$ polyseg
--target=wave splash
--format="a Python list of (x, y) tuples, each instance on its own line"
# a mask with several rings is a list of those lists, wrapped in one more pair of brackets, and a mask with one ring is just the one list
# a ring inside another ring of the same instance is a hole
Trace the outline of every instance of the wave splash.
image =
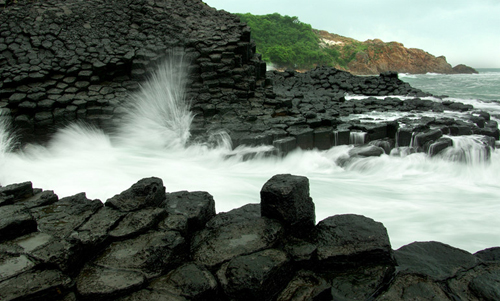
[(182, 54), (171, 53), (167, 60), (160, 65), (147, 81), (142, 85), (140, 91), (132, 96), (126, 106), (126, 112), (116, 138), (120, 142), (129, 145), (138, 145), (142, 147), (167, 148), (177, 148), (185, 146), (190, 136), (190, 127), (194, 117), (190, 110), (190, 103), (186, 98), (186, 84), (188, 73), (187, 69), (188, 63)]

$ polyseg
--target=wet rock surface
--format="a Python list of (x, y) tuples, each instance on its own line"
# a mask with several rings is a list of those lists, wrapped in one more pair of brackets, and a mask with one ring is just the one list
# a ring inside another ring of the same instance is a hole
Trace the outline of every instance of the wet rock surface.
[[(86, 199), (82, 194), (33, 207), (32, 199), (45, 193), (40, 189), (23, 189), (27, 193), (17, 194), (16, 185), (3, 187), (4, 196), (9, 198), (10, 204), (0, 206), (0, 214), (11, 212), (11, 206), (21, 207), (40, 226), (28, 232), (17, 226), (0, 244), (0, 297), (5, 300), (291, 300), (398, 300), (438, 298), (444, 300), (496, 300), (500, 295), (500, 247), (493, 247), (473, 254), (438, 242), (417, 242), (392, 250), (386, 229), (382, 224), (364, 216), (349, 214), (331, 216), (315, 225), (314, 214), (297, 215), (297, 204), (304, 203), (308, 209), (312, 204), (307, 178), (282, 173), (273, 177), (263, 185), (261, 204), (251, 204), (226, 212), (215, 214), (213, 197), (206, 192), (165, 192), (161, 179), (154, 178), (155, 187), (164, 194), (160, 201), (144, 204), (144, 194), (135, 194), (138, 209), (123, 212), (117, 207)], [(183, 218), (185, 227), (180, 231), (167, 226), (171, 216)], [(307, 230), (298, 235), (292, 225), (303, 222)], [(127, 194), (134, 187), (140, 187), (150, 179), (142, 179), (120, 195)], [(130, 208), (135, 197), (124, 199)], [(61, 218), (61, 225), (54, 222), (56, 218)], [(265, 208), (273, 203), (273, 211)], [(31, 187), (31, 183), (23, 183), (24, 187)]]
[(273, 219), (280, 221), (290, 233), (299, 236), (309, 236), (315, 224), (315, 209), (314, 204), (309, 196), (309, 183), (306, 177), (293, 176), (289, 175), (277, 175), (271, 178), (264, 186), (261, 191), (261, 215)]
[[(435, 242), (417, 242), (392, 251), (387, 233), (383, 225), (366, 217), (353, 215), (337, 215), (316, 223), (307, 179), (290, 175), (280, 175), (263, 186), (262, 204), (250, 204), (228, 212), (215, 214), (213, 197), (207, 192), (166, 192), (162, 180), (154, 177), (140, 180), (130, 188), (105, 201), (91, 200), (83, 193), (61, 199), (52, 191), (33, 188), (29, 181), (0, 188), (0, 300), (236, 300), (240, 299), (283, 300), (404, 300), (408, 299), (495, 300), (500, 298), (500, 268), (498, 247), (472, 254)], [(470, 105), (432, 96), (402, 82), (393, 71), (378, 76), (358, 77), (332, 68), (320, 67), (307, 73), (267, 71), (250, 38), (250, 29), (229, 13), (216, 10), (197, 0), (177, 1), (4, 1), (0, 19), (0, 111), (11, 118), (23, 142), (46, 139), (46, 134), (69, 122), (83, 120), (106, 130), (113, 130), (123, 114), (123, 105), (156, 66), (173, 53), (184, 53), (189, 61), (188, 94), (195, 117), (191, 126), (192, 142), (208, 141), (212, 132), (225, 129), (234, 145), (274, 145), (273, 154), (284, 155), (296, 148), (324, 150), (337, 145), (353, 144), (342, 164), (368, 157), (424, 151), (433, 156), (448, 155), (463, 162), (468, 160), (463, 151), (454, 149), (460, 143), (451, 138), (471, 135), (481, 147), (486, 160), (500, 133), (488, 113), (476, 110)], [(401, 113), (395, 120), (378, 120), (365, 113), (388, 111)]]

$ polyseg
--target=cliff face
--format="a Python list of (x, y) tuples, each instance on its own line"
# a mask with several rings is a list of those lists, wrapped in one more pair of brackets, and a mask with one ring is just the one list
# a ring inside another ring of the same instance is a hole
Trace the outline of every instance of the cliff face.
[(447, 73), (445, 74), (455, 73), (451, 65), (446, 60), (444, 56), (436, 57), (422, 50), (413, 48), (406, 48), (403, 44), (395, 42), (385, 43), (380, 40), (369, 40), (364, 43), (368, 46), (366, 51), (357, 53), (355, 59), (348, 64), (349, 71), (356, 74), (371, 74), (389, 71), (396, 71), (402, 73), (420, 74), (429, 72), (438, 73)]
[[(9, 2), (0, 12), (0, 112), (12, 116), (14, 126), (22, 134), (33, 134), (37, 137), (49, 130), (77, 120), (90, 120), (100, 126), (107, 126), (129, 95), (139, 89), (139, 84), (164, 60), (170, 51), (185, 52), (190, 64), (190, 77), (188, 81), (188, 98), (193, 100), (193, 112), (202, 117), (208, 102), (215, 100), (227, 103), (248, 101), (256, 86), (263, 85), (266, 68), (255, 53), (255, 46), (250, 40), (250, 30), (235, 16), (223, 11), (218, 11), (197, 0), (175, 1), (134, 0), (118, 1), (60, 1), (48, 0)], [(218, 108), (209, 107), (213, 112)]]
[[(386, 43), (378, 39), (370, 40), (363, 42), (322, 31), (318, 31), (317, 33), (323, 47), (328, 47), (337, 50), (339, 54), (347, 63), (343, 66), (340, 65), (335, 67), (360, 75), (377, 74), (388, 71), (395, 71), (401, 73), (423, 74), (428, 72), (450, 74), (462, 73), (463, 68), (453, 68), (446, 60), (445, 56), (440, 56), (436, 57), (423, 50), (414, 48), (406, 48), (403, 44), (396, 42), (392, 42)], [(474, 69), (465, 66), (470, 73), (478, 73)]]

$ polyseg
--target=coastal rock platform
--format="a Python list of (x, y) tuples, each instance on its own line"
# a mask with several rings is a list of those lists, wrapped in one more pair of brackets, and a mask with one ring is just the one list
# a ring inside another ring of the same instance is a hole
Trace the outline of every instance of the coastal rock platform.
[(105, 202), (87, 199), (84, 193), (59, 199), (53, 192), (33, 188), (30, 182), (0, 187), (0, 300), (331, 300), (400, 300), (437, 298), (441, 300), (495, 300), (500, 298), (500, 247), (493, 247), (473, 254), (439, 242), (415, 242), (393, 251), (384, 225), (367, 217), (353, 214), (333, 215), (316, 224), (313, 204), (309, 194), (309, 180), (305, 177), (281, 173), (272, 177), (261, 189), (261, 204), (249, 204), (233, 210), (216, 214), (212, 196), (205, 192), (180, 192), (166, 193), (161, 179), (153, 177), (143, 179)]

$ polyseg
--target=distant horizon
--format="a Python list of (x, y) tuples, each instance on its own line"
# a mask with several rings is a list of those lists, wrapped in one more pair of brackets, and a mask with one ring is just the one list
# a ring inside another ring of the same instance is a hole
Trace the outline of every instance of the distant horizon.
[(384, 0), (377, 2), (369, 0), (353, 0), (348, 2), (339, 0), (275, 0), (268, 1), (260, 0), (247, 1), (218, 0), (204, 0), (209, 6), (233, 13), (251, 13), (257, 15), (263, 15), (275, 13), (298, 17), (300, 21), (311, 25), (314, 29), (323, 30), (361, 41), (373, 39), (379, 39), (385, 42), (395, 41), (401, 43), (408, 48), (416, 48), (421, 49), (437, 57), (444, 56), (449, 64), (453, 67), (462, 63), (475, 69), (500, 68), (500, 35), (498, 29), (500, 25), (500, 1), (482, 0), (473, 1), (463, 0), (443, 0), (439, 1), (429, 0), (413, 1), (401, 6), (401, 1), (395, 0)]

